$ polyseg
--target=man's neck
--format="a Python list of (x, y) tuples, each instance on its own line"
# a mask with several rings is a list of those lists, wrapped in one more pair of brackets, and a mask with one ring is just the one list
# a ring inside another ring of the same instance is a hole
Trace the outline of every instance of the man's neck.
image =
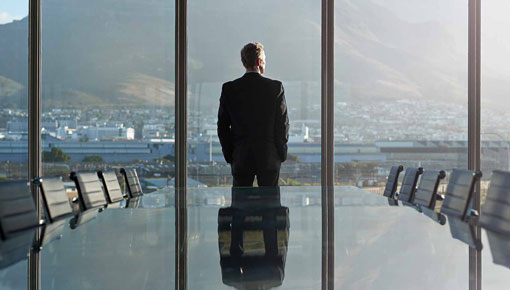
[(259, 70), (246, 70), (246, 73), (260, 73)]

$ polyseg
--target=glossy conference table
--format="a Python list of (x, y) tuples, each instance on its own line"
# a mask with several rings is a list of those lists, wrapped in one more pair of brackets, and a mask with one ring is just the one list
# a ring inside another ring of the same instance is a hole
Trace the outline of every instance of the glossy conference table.
[[(231, 188), (204, 188), (188, 190), (188, 289), (249, 289), (321, 289), (321, 187), (280, 187), (280, 203), (272, 201), (259, 202), (240, 200), (235, 201), (236, 211), (223, 210), (219, 219), (220, 208), (228, 208), (232, 202)], [(468, 246), (452, 238), (448, 224), (443, 227), (412, 208), (400, 206), (390, 207), (385, 198), (356, 188), (335, 186), (335, 289), (468, 289)], [(95, 289), (175, 289), (175, 225), (174, 188), (166, 188), (143, 196), (138, 208), (110, 208), (87, 217), (88, 221), (73, 229), (66, 225), (61, 232), (61, 237), (46, 244), (41, 251), (42, 290)], [(508, 289), (510, 270), (494, 264), (484, 235), (483, 268), (482, 289)], [(0, 271), (0, 289), (26, 289), (27, 261), (24, 260)], [(228, 244), (235, 237), (244, 239), (244, 257), (229, 258)], [(250, 216), (251, 225), (241, 231), (227, 228), (239, 221), (238, 215)], [(269, 240), (263, 236), (267, 233), (275, 233), (277, 244), (272, 250), (266, 246)], [(255, 217), (263, 208), (277, 208), (278, 214)], [(264, 256), (264, 251), (273, 251), (273, 257)]]

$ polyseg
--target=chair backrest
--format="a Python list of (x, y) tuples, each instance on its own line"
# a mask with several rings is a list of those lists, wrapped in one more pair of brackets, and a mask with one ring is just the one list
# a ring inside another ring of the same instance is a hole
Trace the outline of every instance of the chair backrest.
[(415, 194), (414, 201), (415, 204), (425, 208), (434, 209), (435, 207), (438, 188), (441, 180), (446, 177), (446, 173), (443, 171), (425, 170), (422, 175), (417, 189)]
[(17, 233), (37, 227), (39, 223), (35, 203), (30, 189), (29, 184), (26, 180), (17, 180), (15, 181), (6, 181), (0, 182), (0, 239), (5, 240), (15, 236)]
[(510, 234), (510, 172), (502, 171), (494, 171), (490, 183), (485, 202), (481, 208), (480, 225), (486, 229), (500, 233), (506, 234)]
[(103, 185), (106, 196), (108, 203), (116, 203), (124, 200), (124, 196), (122, 191), (116, 174), (114, 171), (110, 171), (106, 172), (98, 171), (97, 173)]
[(449, 217), (455, 217), (465, 221), (470, 213), (476, 182), (480, 179), (482, 175), (480, 171), (465, 170), (453, 169), (450, 176), (445, 195), (445, 199), (441, 208), (441, 213), (445, 214)]
[(121, 168), (120, 171), (121, 173), (124, 177), (126, 185), (126, 187), (130, 197), (131, 198), (137, 197), (143, 195), (143, 193), (141, 185), (135, 168), (126, 168), (128, 169)]
[(74, 181), (77, 188), (80, 202), (80, 206), (82, 211), (88, 210), (93, 208), (97, 208), (104, 207), (107, 203), (101, 184), (97, 175), (97, 173), (83, 172), (72, 172), (69, 177)]
[(403, 179), (400, 191), (398, 198), (401, 201), (405, 203), (413, 203), (417, 183), (420, 176), (423, 172), (423, 169), (420, 167), (416, 168), (407, 168)]
[(400, 166), (392, 166), (387, 181), (383, 195), (390, 198), (394, 198), (395, 194), (397, 190), (398, 183), (398, 179), (400, 174), (403, 170), (403, 165), (398, 165)]
[(68, 197), (61, 177), (46, 177), (39, 179), (39, 184), (41, 191), (42, 197), (45, 207), (46, 211), (46, 215), (50, 223), (52, 223), (59, 219), (64, 218), (70, 216), (73, 212), (73, 210)]

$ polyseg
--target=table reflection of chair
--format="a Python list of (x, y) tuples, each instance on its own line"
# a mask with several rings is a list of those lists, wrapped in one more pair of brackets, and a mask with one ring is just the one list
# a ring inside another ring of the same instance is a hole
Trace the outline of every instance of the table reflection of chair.
[(396, 200), (396, 195), (398, 183), (398, 179), (400, 174), (403, 170), (403, 165), (398, 165), (400, 166), (392, 166), (390, 172), (388, 176), (387, 181), (384, 192), (383, 191), (383, 196), (387, 197), (389, 205), (394, 205), (394, 206), (398, 205), (397, 201)]
[(238, 289), (267, 289), (279, 286), (283, 283), (289, 235), (289, 211), (287, 207), (282, 207), (280, 201), (279, 188), (232, 188), (232, 206), (227, 208), (220, 208), (218, 215), (218, 239), (223, 283)]
[(443, 226), (446, 222), (446, 217), (439, 213), (440, 208), (436, 204), (438, 200), (442, 201), (444, 197), (438, 194), (438, 188), (440, 183), (446, 176), (445, 171), (441, 171), (427, 170), (422, 174), (420, 182), (415, 194), (414, 203), (418, 208), (418, 210), (422, 212), (429, 217)]
[(480, 238), (476, 236), (475, 232), (477, 212), (472, 207), (474, 196), (476, 183), (482, 176), (481, 172), (477, 171), (453, 169), (450, 175), (450, 179), (446, 189), (445, 198), (440, 211), (441, 214), (445, 214), (448, 218), (451, 233), (453, 238), (463, 241), (471, 247), (480, 250), (482, 246)]
[(34, 200), (27, 181), (25, 180), (19, 180), (15, 181), (6, 181), (0, 182), (0, 269), (7, 267), (20, 261), (27, 258), (28, 253), (33, 243), (35, 230), (40, 224), (37, 216), (37, 212)]
[(91, 209), (86, 211), (75, 215), (70, 219), (69, 224), (70, 228), (74, 230), (75, 229), (82, 225), (87, 223), (95, 219), (99, 213), (99, 209)]
[(500, 265), (510, 268), (510, 172), (500, 171), (493, 171), (485, 202), (482, 207), (480, 219), (480, 224), (486, 231), (494, 263)]
[(29, 251), (33, 244), (35, 235), (35, 229), (30, 229), (19, 232), (8, 239), (4, 240), (0, 240), (0, 269), (6, 268), (23, 260), (27, 259)]

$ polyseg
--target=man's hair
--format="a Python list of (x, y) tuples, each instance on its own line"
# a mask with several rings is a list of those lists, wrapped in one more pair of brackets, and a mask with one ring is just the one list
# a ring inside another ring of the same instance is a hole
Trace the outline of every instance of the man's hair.
[(260, 59), (264, 48), (262, 44), (258, 42), (253, 42), (255, 43), (249, 43), (245, 45), (241, 51), (241, 59), (243, 64), (245, 68), (251, 68), (255, 66), (256, 66), (256, 62), (259, 57)]

